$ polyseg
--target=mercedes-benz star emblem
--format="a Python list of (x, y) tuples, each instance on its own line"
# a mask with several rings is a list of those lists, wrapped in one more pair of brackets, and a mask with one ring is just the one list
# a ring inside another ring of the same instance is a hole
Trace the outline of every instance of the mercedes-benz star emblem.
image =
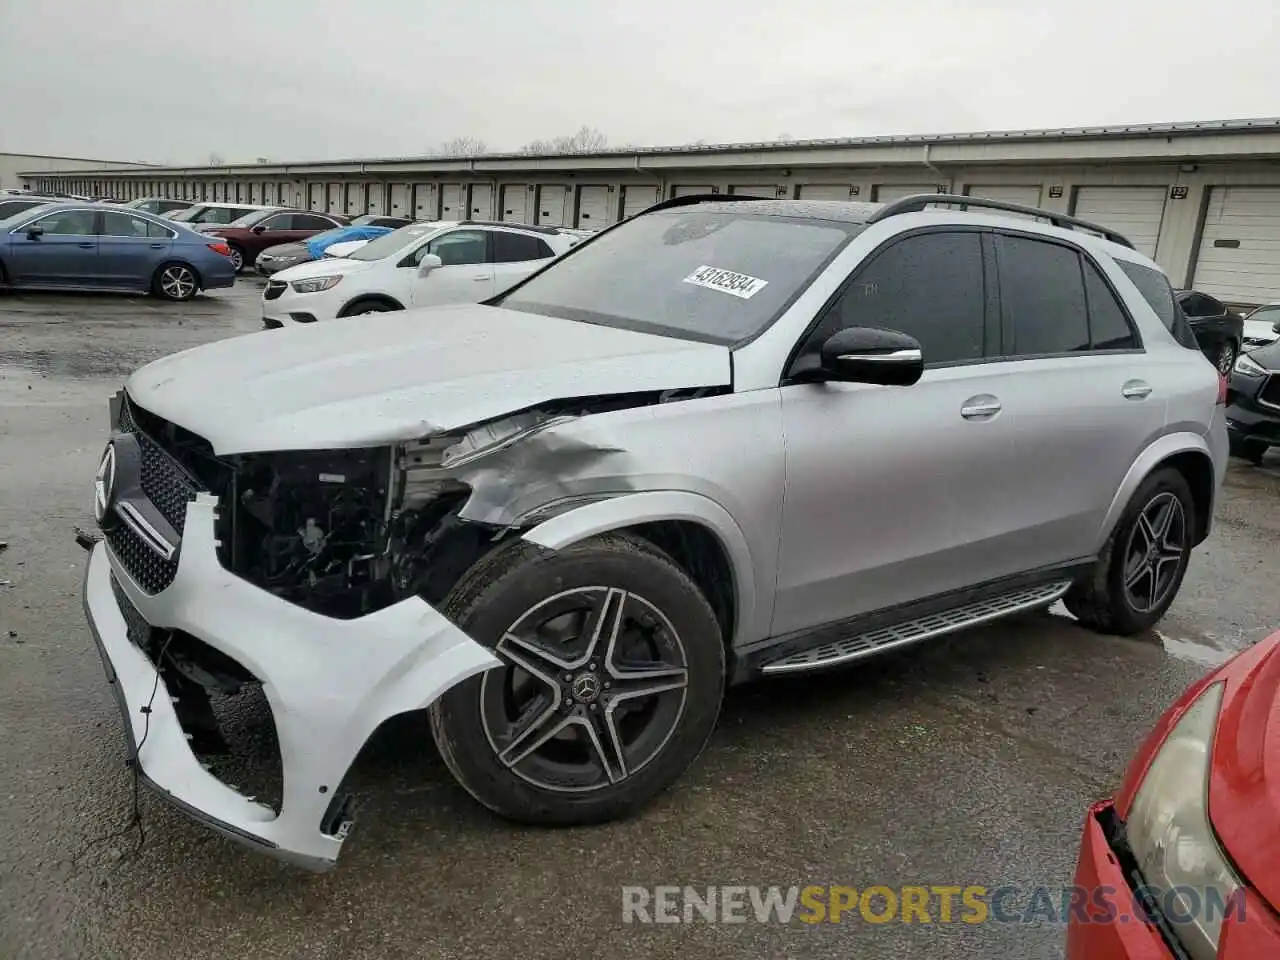
[(595, 701), (601, 690), (600, 682), (596, 675), (589, 673), (582, 673), (575, 678), (572, 684), (573, 695), (580, 701), (587, 703)]
[(94, 510), (96, 520), (101, 524), (105, 517), (112, 502), (115, 490), (116, 472), (116, 457), (114, 445), (108, 444), (102, 458), (94, 480)]

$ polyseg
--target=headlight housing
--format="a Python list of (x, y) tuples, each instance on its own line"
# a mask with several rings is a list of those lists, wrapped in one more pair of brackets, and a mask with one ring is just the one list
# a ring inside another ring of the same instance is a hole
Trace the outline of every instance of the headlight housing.
[(310, 293), (319, 292), (330, 289), (338, 284), (343, 278), (339, 275), (334, 275), (290, 281), (290, 285), (296, 293)]
[(1268, 375), (1269, 371), (1264, 368), (1254, 361), (1246, 354), (1241, 354), (1237, 360), (1234, 367), (1235, 372), (1244, 376), (1255, 378)]
[[(1162, 905), (1177, 903), (1178, 921), (1191, 916), (1191, 921), (1171, 923), (1188, 954), (1195, 960), (1215, 959), (1225, 910), (1209, 907), (1209, 890), (1215, 890), (1224, 905), (1242, 884), (1220, 849), (1208, 818), (1207, 801), (1210, 758), (1224, 687), (1218, 682), (1207, 688), (1177, 722), (1156, 754), (1134, 799), (1126, 827), (1128, 841), (1146, 884), (1160, 889)], [(1172, 891), (1194, 889), (1196, 902), (1190, 902), (1186, 893)]]

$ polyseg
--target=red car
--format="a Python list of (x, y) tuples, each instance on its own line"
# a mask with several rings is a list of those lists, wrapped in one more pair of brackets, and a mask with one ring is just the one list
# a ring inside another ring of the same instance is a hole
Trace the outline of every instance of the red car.
[(1197, 682), (1169, 709), (1133, 759), (1117, 797), (1092, 806), (1086, 819), (1075, 883), (1088, 905), (1068, 919), (1067, 960), (1260, 960), (1280, 957), (1280, 718), (1280, 633), (1276, 633)]
[(226, 225), (197, 225), (200, 232), (225, 239), (232, 252), (231, 257), (237, 272), (253, 265), (258, 255), (268, 247), (307, 239), (321, 232), (348, 224), (348, 217), (300, 210), (267, 209), (253, 211)]

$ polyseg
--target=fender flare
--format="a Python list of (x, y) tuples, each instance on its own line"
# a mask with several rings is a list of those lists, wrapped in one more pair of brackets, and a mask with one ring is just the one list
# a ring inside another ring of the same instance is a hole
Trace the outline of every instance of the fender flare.
[[(1204, 456), (1209, 463), (1213, 465), (1213, 455), (1206, 439), (1201, 435), (1187, 431), (1181, 431), (1159, 437), (1145, 448), (1133, 462), (1117, 490), (1106, 513), (1099, 533), (1096, 550), (1101, 550), (1138, 487), (1161, 463), (1176, 455), (1186, 453), (1196, 453)], [(1216, 499), (1216, 487), (1213, 494)]]
[(362, 293), (354, 296), (342, 305), (335, 316), (344, 317), (348, 308), (354, 304), (364, 300), (372, 300), (381, 301), (393, 305), (395, 309), (400, 310), (407, 309), (397, 299), (389, 295), (377, 293)]
[(557, 550), (597, 535), (643, 523), (668, 520), (689, 521), (705, 527), (715, 536), (728, 557), (732, 572), (736, 607), (734, 646), (756, 637), (757, 591), (755, 568), (746, 537), (729, 512), (718, 503), (702, 495), (685, 491), (648, 491), (621, 495), (585, 505), (553, 517), (527, 530), (522, 539), (548, 549)]

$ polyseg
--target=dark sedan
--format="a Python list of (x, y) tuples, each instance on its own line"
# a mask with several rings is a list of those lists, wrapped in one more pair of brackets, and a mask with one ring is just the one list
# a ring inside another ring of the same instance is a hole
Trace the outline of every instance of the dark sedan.
[(231, 249), (231, 257), (238, 270), (253, 266), (258, 255), (268, 247), (290, 242), (308, 239), (318, 233), (349, 224), (346, 217), (300, 210), (264, 210), (248, 214), (224, 226), (200, 225), (200, 232), (223, 238)]
[(1280, 446), (1280, 342), (1252, 350), (1238, 358), (1230, 379), (1226, 417), (1232, 455), (1257, 463), (1261, 462), (1270, 446)]
[(1242, 316), (1230, 310), (1218, 299), (1195, 290), (1178, 290), (1175, 295), (1190, 324), (1200, 348), (1224, 376), (1230, 376), (1243, 341), (1244, 321)]
[(17, 289), (119, 290), (151, 293), (169, 300), (188, 300), (201, 289), (233, 286), (235, 278), (227, 244), (147, 213), (102, 205), (61, 202), (35, 207), (0, 221), (0, 286)]
[[(316, 235), (309, 240), (278, 244), (268, 248), (259, 255), (255, 263), (256, 271), (263, 276), (269, 276), (283, 269), (314, 260), (315, 242), (323, 239), (331, 232), (335, 238), (332, 242), (337, 242), (344, 228), (339, 227)], [(415, 222), (407, 218), (371, 214), (356, 217), (350, 222), (350, 227), (378, 227), (392, 230)]]

